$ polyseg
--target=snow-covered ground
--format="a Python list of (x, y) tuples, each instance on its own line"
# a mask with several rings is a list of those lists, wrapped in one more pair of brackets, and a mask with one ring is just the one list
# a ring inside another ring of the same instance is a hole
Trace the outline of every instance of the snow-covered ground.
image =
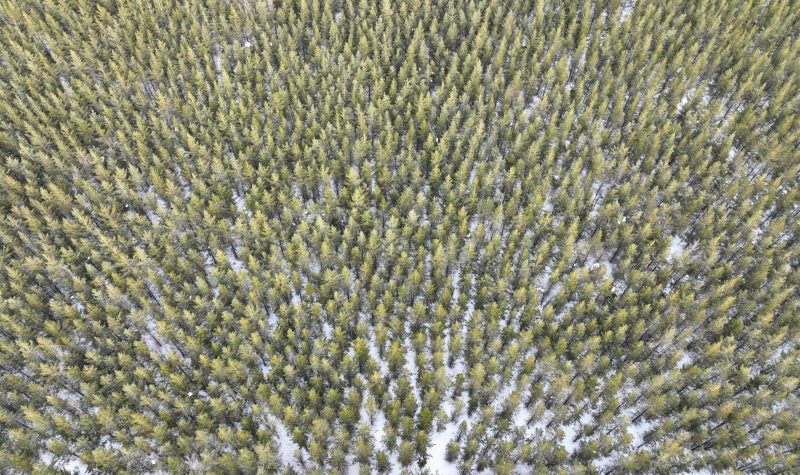
[(445, 457), (447, 444), (457, 436), (458, 424), (455, 422), (449, 422), (444, 431), (431, 433), (431, 445), (428, 451), (429, 459), (426, 468), (434, 474), (445, 475), (456, 475), (458, 472), (456, 465), (446, 461)]
[(680, 237), (676, 236), (672, 236), (668, 253), (670, 260), (674, 261), (678, 260), (682, 256), (686, 249), (686, 243)]

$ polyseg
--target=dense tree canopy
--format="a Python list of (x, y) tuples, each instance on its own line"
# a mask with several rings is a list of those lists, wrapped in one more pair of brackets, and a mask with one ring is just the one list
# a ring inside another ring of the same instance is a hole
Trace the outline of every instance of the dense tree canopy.
[(125, 0), (0, 0), (0, 472), (7, 473), (401, 473), (797, 473), (800, 468), (800, 12), (796, 1), (470, 0)]

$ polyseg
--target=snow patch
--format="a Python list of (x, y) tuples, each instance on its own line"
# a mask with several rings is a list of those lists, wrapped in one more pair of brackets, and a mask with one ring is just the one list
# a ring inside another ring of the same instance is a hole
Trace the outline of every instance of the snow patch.
[(689, 99), (693, 97), (696, 91), (696, 87), (691, 87), (685, 92), (681, 98), (676, 106), (676, 112), (681, 113), (687, 103), (688, 103)]
[(213, 61), (215, 69), (215, 70), (218, 74), (221, 73), (222, 69), (222, 61), (221, 54), (219, 50), (218, 50), (214, 53), (213, 57)]
[(231, 267), (236, 273), (246, 268), (245, 263), (241, 259), (237, 258), (235, 254), (229, 250), (226, 254), (226, 256)]
[(431, 445), (428, 451), (429, 457), (425, 468), (435, 474), (446, 475), (454, 475), (458, 473), (457, 466), (446, 461), (446, 448), (448, 443), (456, 438), (459, 425), (455, 422), (449, 422), (443, 431), (432, 434), (430, 438)]
[(622, 6), (619, 23), (623, 23), (627, 17), (631, 15), (636, 5), (636, 1), (626, 1)]
[(277, 450), (276, 450), (283, 465), (289, 467), (294, 467), (293, 461), (295, 453), (299, 448), (292, 439), (288, 428), (278, 419), (274, 417), (268, 416), (268, 425), (275, 430), (274, 431), (275, 441), (277, 445)]
[(691, 358), (688, 354), (684, 352), (682, 356), (678, 362), (677, 363), (677, 369), (681, 369), (691, 364), (692, 363), (692, 359)]
[(567, 425), (562, 426), (561, 429), (564, 435), (561, 441), (561, 444), (569, 454), (574, 454), (578, 448), (579, 444), (574, 441), (578, 431), (579, 426), (580, 422), (574, 422), (574, 423)]
[(606, 259), (601, 259), (591, 264), (591, 269), (602, 269), (605, 276), (613, 276), (613, 265)]
[[(54, 468), (59, 469), (71, 474), (86, 474), (90, 473), (87, 465), (81, 461), (73, 457), (70, 457), (66, 460), (55, 461)], [(52, 453), (48, 451), (43, 451), (39, 453), (39, 462), (48, 466), (54, 463), (54, 457)]]
[(654, 421), (645, 421), (642, 419), (637, 423), (629, 426), (629, 432), (633, 435), (633, 439), (632, 443), (633, 447), (638, 447), (644, 443), (644, 437), (652, 430), (655, 425)]
[(523, 113), (526, 118), (529, 118), (532, 114), (533, 110), (538, 107), (541, 102), (541, 97), (537, 96), (533, 96), (526, 106), (523, 110)]
[(672, 261), (679, 259), (681, 255), (685, 252), (686, 246), (686, 242), (677, 236), (672, 236), (668, 253), (669, 259)]
[(70, 85), (69, 82), (65, 76), (59, 76), (59, 82), (68, 97), (72, 97), (74, 94), (73, 90)]
[(246, 203), (245, 198), (241, 196), (238, 193), (234, 192), (232, 194), (232, 198), (234, 202), (237, 212), (241, 214), (248, 214), (249, 212)]

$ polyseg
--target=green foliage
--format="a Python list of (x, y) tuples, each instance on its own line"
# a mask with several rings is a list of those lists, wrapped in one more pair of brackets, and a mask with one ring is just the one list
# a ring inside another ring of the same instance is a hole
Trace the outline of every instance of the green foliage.
[(800, 42), (796, 1), (716, 2), (424, 0), (365, 2), (356, 0), (132, 1), (121, 2), (0, 0), (0, 473), (322, 473), (414, 471), (518, 473), (795, 473), (800, 471), (800, 240)]

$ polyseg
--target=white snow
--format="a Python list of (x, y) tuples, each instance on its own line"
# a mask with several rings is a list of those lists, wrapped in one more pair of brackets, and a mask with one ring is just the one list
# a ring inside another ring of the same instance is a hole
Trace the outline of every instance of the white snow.
[(609, 456), (599, 457), (593, 461), (593, 465), (599, 473), (604, 473), (611, 468), (613, 461), (613, 457)]
[(680, 237), (676, 236), (672, 236), (668, 255), (671, 261), (675, 261), (685, 252), (686, 244)]
[(226, 252), (226, 256), (232, 269), (236, 272), (238, 272), (246, 268), (245, 264), (241, 259), (237, 258), (232, 251), (228, 249)]
[(526, 105), (523, 111), (523, 113), (527, 119), (531, 116), (534, 109), (537, 108), (541, 101), (541, 97), (535, 95)]
[(294, 453), (299, 449), (292, 439), (288, 430), (282, 422), (277, 418), (269, 416), (269, 423), (275, 430), (275, 440), (278, 446), (277, 451), (280, 457), (282, 463), (286, 466), (293, 467)]
[(57, 394), (60, 399), (65, 401), (72, 402), (76, 403), (76, 407), (81, 399), (77, 392), (69, 391), (65, 389), (60, 389)]
[(691, 358), (688, 354), (684, 352), (682, 356), (678, 362), (677, 363), (677, 368), (681, 369), (687, 366), (692, 363), (692, 359)]
[(221, 73), (222, 69), (222, 60), (221, 55), (219, 51), (217, 51), (213, 56), (213, 62), (217, 73)]
[(240, 214), (248, 214), (248, 207), (247, 209), (245, 198), (237, 193), (233, 191), (232, 196), (236, 209)]
[(157, 224), (161, 222), (161, 220), (160, 216), (155, 213), (151, 210), (147, 209), (149, 210), (146, 210), (146, 214), (148, 218), (152, 223), (156, 223)]
[(458, 473), (457, 466), (447, 461), (445, 457), (447, 444), (457, 436), (458, 426), (458, 422), (448, 422), (444, 431), (433, 433), (430, 438), (431, 445), (428, 451), (428, 460), (425, 468), (435, 474), (446, 475), (454, 475)]
[(696, 87), (690, 87), (684, 94), (676, 106), (676, 110), (678, 113), (682, 112), (685, 106), (688, 102), (691, 97), (693, 97), (696, 91)]
[[(79, 474), (81, 475), (90, 473), (87, 465), (81, 461), (73, 457), (71, 457), (65, 461), (61, 460), (55, 463), (54, 467), (66, 471), (71, 474)], [(48, 451), (44, 451), (39, 454), (40, 462), (46, 465), (53, 463), (53, 454)]]
[(580, 422), (575, 422), (568, 425), (561, 426), (561, 430), (563, 431), (564, 435), (561, 441), (561, 445), (565, 448), (568, 453), (573, 454), (578, 448), (579, 444), (574, 441), (576, 435), (579, 427)]
[(621, 12), (620, 19), (620, 23), (624, 22), (627, 17), (632, 13), (636, 5), (636, 1), (629, 1), (624, 2)]
[(601, 259), (591, 264), (591, 268), (594, 269), (602, 267), (605, 271), (605, 275), (609, 276), (613, 276), (613, 265), (606, 259)]
[(71, 97), (74, 93), (73, 90), (70, 85), (69, 82), (65, 76), (60, 76), (59, 78), (59, 82), (64, 90), (67, 96)]
[(474, 299), (469, 299), (466, 304), (466, 307), (465, 312), (463, 317), (465, 322), (469, 320), (472, 316), (474, 312), (475, 309), (474, 304)]
[(89, 473), (88, 466), (83, 462), (77, 459), (73, 458), (67, 462), (62, 465), (63, 469), (64, 469), (72, 473), (80, 474), (84, 474)]
[(632, 446), (637, 447), (643, 443), (644, 438), (652, 429), (654, 427), (655, 423), (651, 421), (646, 421), (642, 418), (635, 424), (628, 427), (629, 431), (633, 436)]

